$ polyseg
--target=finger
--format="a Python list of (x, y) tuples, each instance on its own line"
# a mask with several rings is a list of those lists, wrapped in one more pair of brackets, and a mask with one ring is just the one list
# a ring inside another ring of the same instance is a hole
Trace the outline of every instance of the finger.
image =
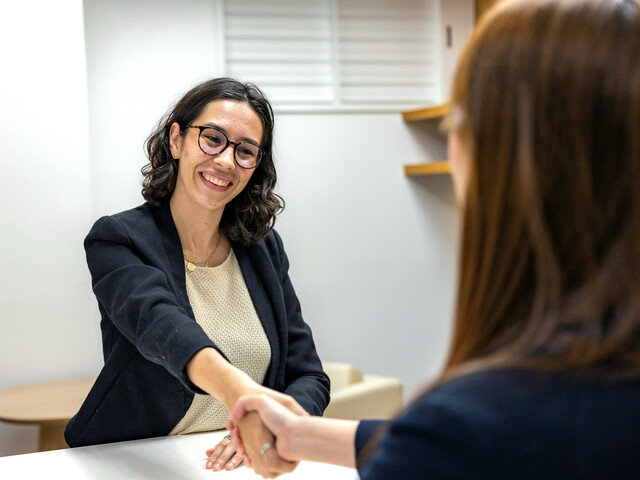
[[(251, 465), (256, 474), (260, 475), (266, 478), (272, 478), (282, 473), (287, 473), (293, 470), (297, 464), (295, 463), (280, 460), (275, 446), (276, 441), (274, 436), (262, 421), (257, 412), (250, 412), (246, 416), (236, 422), (246, 446), (245, 457), (245, 463), (250, 464), (246, 461), (246, 457), (250, 458)], [(269, 404), (273, 407), (288, 412), (288, 410), (274, 400), (265, 396), (265, 405)], [(289, 411), (288, 415), (293, 415)]]
[(299, 463), (298, 461), (292, 462), (280, 458), (275, 447), (271, 447), (263, 453), (259, 453), (259, 465), (253, 467), (255, 472), (265, 478), (274, 478), (283, 474), (293, 472)]
[[(241, 397), (236, 404), (230, 415), (232, 418), (240, 413), (244, 414), (242, 418), (236, 418), (234, 423), (240, 426), (240, 422), (243, 422), (250, 414), (254, 414), (260, 418), (265, 428), (277, 435), (279, 428), (288, 417), (295, 415), (280, 403), (267, 395), (263, 394)], [(245, 444), (247, 439), (245, 437)]]
[(217, 449), (221, 449), (221, 445), (219, 444), (207, 450), (205, 453), (207, 457), (211, 456), (213, 452)]
[(265, 452), (264, 456), (265, 458), (265, 467), (269, 472), (278, 474), (289, 473), (295, 469), (299, 462), (292, 462), (281, 459), (278, 455), (275, 447)]
[(231, 436), (230, 434), (223, 437), (223, 439), (216, 446), (209, 449), (205, 452), (206, 456), (210, 457), (217, 448), (220, 452), (227, 445), (233, 441)]
[(265, 466), (265, 461), (263, 447), (268, 444), (274, 445), (274, 438), (261, 421), (259, 416), (254, 412), (251, 413), (237, 422), (244, 442), (246, 446), (245, 456), (250, 458), (251, 466), (257, 475), (266, 476), (270, 474), (269, 470)]
[(230, 426), (228, 435), (231, 439), (232, 443), (236, 445), (236, 450), (239, 452), (244, 454), (244, 446), (240, 434), (239, 429), (230, 422), (228, 422), (228, 426)]
[(213, 463), (212, 469), (215, 471), (221, 471), (224, 467), (236, 453), (236, 449), (235, 444), (229, 443), (217, 457), (211, 456), (209, 461)]
[(247, 412), (256, 410), (264, 394), (259, 395), (249, 395), (240, 397), (234, 406), (229, 413), (229, 417), (231, 421), (240, 419), (244, 417)]
[(229, 412), (230, 423), (234, 421), (244, 417), (248, 411), (247, 406), (251, 401), (249, 396), (245, 397), (240, 397), (234, 406)]
[(232, 432), (232, 434), (233, 440), (237, 447), (240, 452), (244, 454), (245, 452), (245, 446), (239, 430), (236, 426)]
[(232, 470), (242, 463), (244, 456), (241, 452), (236, 452), (234, 456), (226, 463), (225, 468), (227, 470)]
[(217, 446), (212, 449), (207, 450), (207, 455), (209, 458), (207, 462), (206, 467), (207, 469), (212, 468), (215, 462), (223, 451), (224, 451), (225, 447), (226, 446), (221, 443), (220, 442)]

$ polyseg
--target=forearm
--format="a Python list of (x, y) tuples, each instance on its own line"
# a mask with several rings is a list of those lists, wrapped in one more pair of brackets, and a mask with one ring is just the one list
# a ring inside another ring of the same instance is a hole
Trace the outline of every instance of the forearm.
[(192, 358), (187, 365), (186, 370), (187, 375), (194, 384), (223, 403), (227, 409), (231, 409), (240, 396), (247, 393), (247, 389), (251, 389), (255, 383), (250, 377), (227, 361), (218, 351), (213, 348), (204, 348), (197, 352)]
[(295, 459), (329, 463), (351, 467), (355, 467), (355, 437), (358, 421), (311, 417), (297, 417), (293, 422), (291, 433), (287, 443), (290, 457)]

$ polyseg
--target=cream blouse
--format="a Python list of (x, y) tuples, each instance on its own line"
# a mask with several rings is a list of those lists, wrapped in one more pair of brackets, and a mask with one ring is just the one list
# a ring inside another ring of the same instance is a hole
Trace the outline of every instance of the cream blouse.
[[(262, 384), (271, 359), (270, 345), (247, 288), (240, 267), (232, 249), (230, 254), (222, 264), (212, 268), (198, 267), (192, 272), (185, 268), (187, 294), (197, 322), (234, 366), (245, 372), (257, 383)], [(192, 404), (185, 415), (169, 434), (172, 435), (224, 429), (228, 419), (228, 413), (223, 404), (212, 396), (195, 394)]]

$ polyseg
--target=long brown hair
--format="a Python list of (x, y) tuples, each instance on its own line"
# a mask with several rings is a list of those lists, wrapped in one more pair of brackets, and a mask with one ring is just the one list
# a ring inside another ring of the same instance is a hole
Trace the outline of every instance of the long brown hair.
[(459, 286), (452, 343), (442, 379), (466, 371), (493, 366), (512, 365), (559, 371), (600, 370), (621, 375), (640, 375), (640, 3), (636, 0), (505, 0), (484, 16), (460, 59), (453, 86), (451, 126), (471, 155), (461, 246)]
[[(470, 154), (470, 169), (464, 205), (458, 293), (452, 342), (444, 370), (422, 395), (455, 376), (488, 368), (513, 367), (592, 374), (608, 378), (640, 375), (640, 0), (504, 0), (483, 16), (459, 61), (453, 83), (451, 112), (446, 123)], [(361, 467), (386, 431), (380, 429), (361, 452), (356, 462)]]

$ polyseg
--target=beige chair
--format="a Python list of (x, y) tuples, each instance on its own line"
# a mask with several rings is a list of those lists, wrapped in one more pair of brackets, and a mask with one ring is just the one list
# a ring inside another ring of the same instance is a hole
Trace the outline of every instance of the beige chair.
[(357, 420), (364, 419), (389, 419), (396, 415), (402, 408), (402, 383), (396, 378), (364, 374), (359, 370), (350, 364), (333, 362), (324, 362), (323, 366), (331, 381), (331, 400), (323, 416), (334, 418)]

